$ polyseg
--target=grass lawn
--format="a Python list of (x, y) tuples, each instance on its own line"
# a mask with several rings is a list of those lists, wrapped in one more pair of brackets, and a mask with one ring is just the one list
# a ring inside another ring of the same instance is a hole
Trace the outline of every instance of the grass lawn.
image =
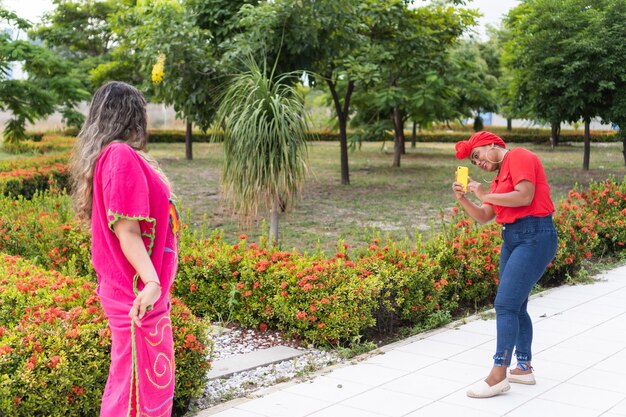
[(28, 157), (31, 155), (19, 155), (11, 154), (4, 152), (0, 145), (0, 161), (11, 160)]
[[(413, 150), (407, 143), (407, 154), (403, 156), (401, 168), (392, 168), (392, 143), (365, 143), (360, 149), (349, 153), (351, 185), (342, 187), (340, 180), (338, 143), (316, 142), (309, 145), (310, 173), (302, 191), (299, 203), (280, 218), (280, 244), (285, 249), (295, 248), (300, 251), (312, 251), (319, 247), (325, 251), (332, 251), (340, 238), (352, 246), (363, 246), (375, 233), (388, 234), (394, 239), (413, 239), (418, 229), (427, 237), (432, 225), (441, 222), (441, 212), (447, 212), (456, 204), (450, 188), (458, 162), (454, 157), (454, 145), (437, 143), (419, 144)], [(237, 216), (230, 211), (220, 194), (219, 181), (223, 153), (221, 144), (194, 144), (194, 161), (184, 160), (184, 144), (152, 144), (149, 150), (160, 162), (173, 184), (189, 221), (197, 228), (204, 226), (209, 230), (222, 229), (227, 242), (235, 242), (239, 233), (246, 233), (256, 242), (262, 230), (261, 217), (269, 218), (268, 213), (261, 213), (255, 224), (246, 228), (240, 226)], [(551, 186), (553, 199), (557, 202), (577, 183), (586, 184), (591, 180), (603, 180), (612, 175), (619, 179), (626, 175), (620, 143), (592, 144), (591, 157), (591, 171), (582, 171), (582, 144), (563, 144), (554, 152), (546, 145), (522, 145), (538, 154), (544, 163)], [(466, 161), (461, 164), (470, 166), (470, 176), (488, 183), (494, 174), (484, 173)]]

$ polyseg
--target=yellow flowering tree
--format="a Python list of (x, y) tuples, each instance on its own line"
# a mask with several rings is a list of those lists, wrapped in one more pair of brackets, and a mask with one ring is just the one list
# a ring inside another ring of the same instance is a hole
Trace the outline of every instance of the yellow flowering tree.
[(164, 75), (165, 56), (162, 52), (158, 56), (157, 60), (152, 69), (151, 78), (152, 82), (156, 85), (161, 84), (164, 78), (165, 73)]

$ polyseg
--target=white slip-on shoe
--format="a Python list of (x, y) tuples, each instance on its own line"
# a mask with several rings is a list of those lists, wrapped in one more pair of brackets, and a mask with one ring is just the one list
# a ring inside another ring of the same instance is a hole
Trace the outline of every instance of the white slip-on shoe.
[(471, 386), (467, 391), (467, 396), (473, 398), (489, 398), (500, 394), (506, 392), (510, 390), (510, 385), (508, 379), (505, 378), (504, 380), (492, 386), (490, 386), (483, 380)]
[(509, 369), (507, 372), (507, 378), (510, 383), (516, 383), (528, 385), (535, 385), (536, 381), (533, 373), (532, 372), (528, 374), (512, 374)]

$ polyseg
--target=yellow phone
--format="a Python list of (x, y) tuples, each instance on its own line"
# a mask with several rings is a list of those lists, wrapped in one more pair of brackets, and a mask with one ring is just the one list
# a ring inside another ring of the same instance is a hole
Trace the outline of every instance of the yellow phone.
[(456, 182), (461, 183), (463, 186), (463, 192), (467, 192), (468, 176), (468, 168), (463, 166), (458, 166), (456, 172)]

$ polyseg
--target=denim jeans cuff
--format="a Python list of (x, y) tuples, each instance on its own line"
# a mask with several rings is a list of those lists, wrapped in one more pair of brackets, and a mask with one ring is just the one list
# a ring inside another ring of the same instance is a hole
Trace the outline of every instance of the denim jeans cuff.
[(526, 363), (531, 361), (531, 355), (527, 353), (519, 352), (516, 351), (515, 353), (516, 359), (518, 363)]
[(502, 352), (496, 352), (496, 353), (493, 357), (494, 362), (494, 366), (506, 366), (510, 365), (507, 362), (508, 353), (509, 352), (506, 351)]

